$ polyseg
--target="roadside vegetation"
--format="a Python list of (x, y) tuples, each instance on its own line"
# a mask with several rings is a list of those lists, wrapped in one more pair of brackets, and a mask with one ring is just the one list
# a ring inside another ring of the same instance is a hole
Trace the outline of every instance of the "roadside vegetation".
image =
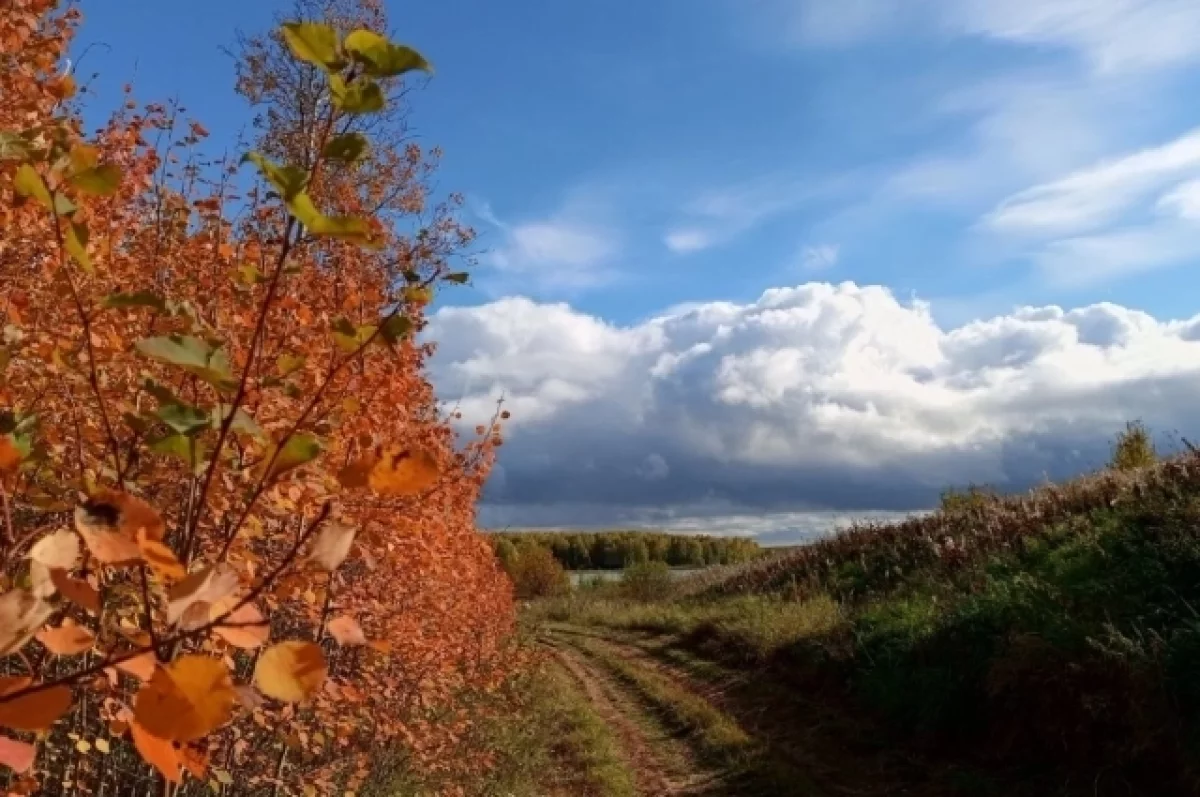
[[(701, 659), (805, 695), (862, 722), (847, 732), (912, 756), (921, 766), (893, 771), (886, 787), (915, 789), (909, 793), (1070, 795), (1195, 794), (1200, 788), (1200, 582), (1200, 454), (1193, 450), (1160, 461), (1144, 427), (1133, 423), (1117, 439), (1110, 468), (1066, 484), (1045, 486), (1027, 495), (1004, 497), (982, 487), (948, 493), (941, 511), (895, 525), (865, 526), (803, 549), (663, 585), (659, 594), (633, 594), (616, 586), (577, 592), (538, 604), (527, 618), (550, 626), (590, 627), (611, 638), (639, 639), (665, 657)], [(793, 733), (803, 735), (812, 716), (801, 711), (791, 715)]]

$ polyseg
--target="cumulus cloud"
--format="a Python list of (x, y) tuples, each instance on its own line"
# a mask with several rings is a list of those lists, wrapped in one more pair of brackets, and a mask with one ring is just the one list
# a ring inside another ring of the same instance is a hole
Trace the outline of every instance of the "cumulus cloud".
[(1111, 436), (1129, 419), (1141, 417), (1158, 429), (1188, 431), (1191, 407), (1200, 391), (1200, 319), (1161, 321), (1135, 310), (1104, 303), (1067, 311), (1058, 307), (1025, 308), (954, 328), (940, 327), (924, 302), (902, 302), (883, 287), (813, 283), (767, 291), (756, 302), (693, 304), (631, 326), (614, 326), (567, 306), (510, 298), (479, 307), (442, 309), (432, 319), (430, 333), (440, 344), (433, 371), (445, 400), (462, 403), (469, 426), (489, 414), (502, 394), (514, 414), (503, 456), (503, 482), (489, 486), (487, 516), (510, 523), (608, 523), (814, 511), (911, 510), (931, 506), (945, 485), (978, 482), (1013, 488), (1079, 472), (1103, 462)]

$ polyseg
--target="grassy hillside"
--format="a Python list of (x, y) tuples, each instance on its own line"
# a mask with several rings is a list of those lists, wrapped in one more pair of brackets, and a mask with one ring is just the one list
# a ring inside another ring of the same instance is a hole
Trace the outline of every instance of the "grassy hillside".
[(1200, 793), (1200, 454), (1192, 452), (1146, 467), (1112, 470), (1007, 499), (979, 491), (957, 496), (941, 512), (895, 525), (863, 526), (818, 544), (686, 580), (656, 600), (634, 601), (600, 593), (576, 594), (541, 607), (554, 621), (646, 632), (726, 666), (755, 671), (864, 718), (895, 746), (929, 758), (956, 777), (906, 791), (913, 794), (1160, 795)]

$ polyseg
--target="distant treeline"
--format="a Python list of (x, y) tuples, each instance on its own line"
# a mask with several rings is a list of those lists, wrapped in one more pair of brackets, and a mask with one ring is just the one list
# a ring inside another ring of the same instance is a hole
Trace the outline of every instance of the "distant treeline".
[(500, 559), (508, 564), (523, 549), (536, 546), (547, 549), (567, 570), (590, 570), (622, 569), (632, 564), (647, 562), (663, 562), (673, 567), (697, 567), (745, 562), (760, 555), (763, 551), (755, 541), (743, 538), (683, 535), (636, 531), (607, 531), (588, 533), (564, 532), (510, 532), (493, 534), (493, 543)]

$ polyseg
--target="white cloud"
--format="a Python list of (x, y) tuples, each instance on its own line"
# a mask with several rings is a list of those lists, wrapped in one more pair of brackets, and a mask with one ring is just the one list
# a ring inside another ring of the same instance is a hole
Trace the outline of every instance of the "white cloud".
[(484, 264), (494, 268), (500, 277), (498, 286), (505, 291), (515, 288), (522, 290), (559, 291), (592, 287), (610, 281), (614, 276), (612, 264), (622, 250), (622, 238), (616, 227), (605, 220), (605, 210), (590, 202), (575, 201), (548, 217), (514, 223), (502, 222), (485, 202), (475, 209), (478, 216), (498, 232), (501, 238), (483, 257)]
[(808, 181), (802, 185), (776, 181), (759, 181), (727, 186), (706, 191), (686, 203), (679, 212), (680, 221), (665, 232), (663, 242), (668, 249), (678, 254), (700, 251), (729, 242), (774, 217), (795, 209), (814, 197), (833, 189), (840, 180), (815, 183)]
[(960, 31), (1029, 46), (1065, 48), (1080, 53), (1097, 72), (1111, 72), (1169, 66), (1194, 61), (1200, 54), (1200, 5), (1191, 0), (1004, 0), (939, 0), (940, 13), (944, 24)]
[(682, 518), (695, 507), (721, 505), (726, 514), (928, 506), (943, 486), (971, 481), (1020, 486), (1094, 466), (1104, 458), (1110, 437), (1126, 419), (1141, 417), (1158, 429), (1195, 432), (1191, 407), (1200, 387), (1200, 318), (1168, 323), (1117, 305), (1099, 304), (1066, 312), (1058, 307), (1024, 308), (955, 328), (939, 327), (925, 303), (902, 303), (882, 287), (816, 283), (768, 291), (753, 303), (692, 304), (630, 327), (612, 326), (569, 307), (511, 299), (480, 307), (442, 309), (432, 319), (431, 336), (442, 343), (433, 364), (435, 380), (450, 403), (465, 389), (466, 424), (490, 413), (502, 391), (514, 412), (503, 454), (504, 485), (489, 494), (489, 504), (515, 516), (598, 512), (611, 519), (670, 509)]
[(709, 247), (713, 242), (708, 233), (702, 230), (691, 228), (682, 228), (669, 231), (664, 237), (664, 244), (673, 252), (681, 254), (700, 251)]
[(985, 225), (996, 230), (1021, 233), (1048, 233), (1085, 230), (1111, 223), (1132, 207), (1144, 201), (1147, 195), (1167, 183), (1176, 182), (1200, 173), (1200, 128), (1164, 144), (1125, 154), (1050, 182), (1029, 188), (1006, 199), (983, 220)]
[(799, 260), (801, 269), (809, 272), (822, 271), (832, 268), (837, 264), (840, 256), (840, 247), (836, 245), (822, 244), (823, 245), (807, 246), (802, 249)]
[(828, 0), (777, 0), (757, 6), (760, 24), (775, 36), (802, 45), (839, 46), (875, 37), (910, 32), (956, 36), (976, 36), (1030, 48), (1061, 49), (1075, 54), (1097, 73), (1146, 70), (1186, 64), (1200, 57), (1200, 6), (1192, 0), (851, 0), (835, 3)]

